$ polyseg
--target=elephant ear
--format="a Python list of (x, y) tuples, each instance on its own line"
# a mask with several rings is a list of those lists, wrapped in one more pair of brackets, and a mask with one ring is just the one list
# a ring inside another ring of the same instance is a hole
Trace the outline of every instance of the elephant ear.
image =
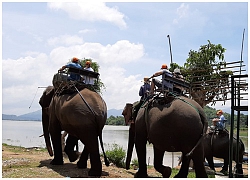
[(52, 92), (54, 95), (54, 87), (52, 86), (48, 86), (46, 90), (45, 91), (46, 96), (50, 95)]
[(48, 86), (44, 91), (42, 96), (41, 97), (39, 101), (40, 106), (43, 108), (47, 108), (49, 105), (52, 98), (54, 94), (54, 87), (52, 86)]

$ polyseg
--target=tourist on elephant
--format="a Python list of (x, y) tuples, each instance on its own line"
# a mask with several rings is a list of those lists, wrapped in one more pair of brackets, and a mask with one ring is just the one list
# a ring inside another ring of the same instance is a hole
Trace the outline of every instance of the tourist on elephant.
[[(85, 75), (83, 83), (84, 82), (85, 84), (89, 84), (93, 85), (94, 83), (94, 78), (92, 77), (86, 76)], [(94, 72), (94, 71), (91, 66), (91, 61), (86, 61), (84, 69), (90, 71)]]
[[(66, 68), (71, 68), (69, 67), (77, 68), (81, 69), (82, 67), (79, 63), (78, 65), (79, 59), (75, 57), (73, 57), (71, 61), (72, 62), (65, 65), (61, 67), (63, 68), (58, 69), (60, 70), (58, 71), (62, 71)], [(80, 75), (75, 73), (70, 73), (70, 77), (69, 75), (68, 80), (80, 80)]]
[(144, 83), (140, 88), (139, 92), (139, 96), (141, 97), (139, 102), (135, 105), (133, 112), (133, 115), (132, 116), (134, 121), (135, 121), (137, 114), (140, 108), (144, 101), (148, 98), (150, 90), (150, 81), (148, 77), (144, 77)]
[[(184, 81), (184, 78), (180, 71), (180, 69), (176, 68), (175, 70), (174, 68), (173, 77), (174, 77), (182, 81)], [(176, 84), (174, 84), (173, 89), (173, 91), (179, 93), (177, 94), (183, 95), (183, 90), (185, 89), (181, 86)]]
[[(162, 86), (162, 81), (159, 80), (152, 77), (156, 77), (162, 75), (162, 79), (163, 79), (165, 75), (171, 77), (173, 77), (172, 73), (168, 70), (168, 66), (165, 64), (163, 64), (160, 71), (157, 72), (153, 74), (150, 78), (153, 78), (151, 84), (150, 96), (151, 95), (155, 94), (154, 93), (155, 86), (158, 86), (156, 87), (161, 88)], [(173, 84), (169, 82), (165, 81), (164, 83), (164, 87), (167, 88), (173, 89)]]
[(223, 114), (223, 111), (222, 110), (218, 110), (216, 114), (219, 118), (215, 118), (211, 121), (213, 121), (213, 125), (219, 130), (223, 130), (225, 126), (225, 122), (226, 120)]

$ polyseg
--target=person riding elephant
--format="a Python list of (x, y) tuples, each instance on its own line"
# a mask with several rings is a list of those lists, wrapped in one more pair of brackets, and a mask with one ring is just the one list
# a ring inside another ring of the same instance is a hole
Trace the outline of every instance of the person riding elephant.
[[(172, 152), (182, 152), (182, 156), (183, 156), (181, 168), (179, 172), (175, 177), (187, 177), (188, 173), (189, 162), (192, 158), (195, 168), (196, 177), (202, 178), (207, 176), (204, 165), (204, 154), (202, 141), (206, 132), (208, 124), (207, 121), (206, 116), (201, 106), (196, 102), (183, 96), (172, 96), (167, 99), (154, 99), (145, 104), (142, 108), (139, 109), (134, 128), (134, 137), (129, 136), (129, 142), (134, 143), (133, 139), (135, 138), (135, 144), (139, 165), (139, 169), (135, 176), (136, 177), (147, 177), (146, 154), (146, 147), (147, 141), (153, 144), (154, 154), (154, 166), (157, 171), (161, 173), (164, 178), (171, 176), (171, 168), (163, 166), (163, 157), (165, 151)], [(128, 122), (131, 112), (127, 112), (133, 108), (126, 108), (130, 105), (127, 103), (123, 111), (125, 122)], [(126, 165), (130, 163), (127, 161)], [(133, 147), (131, 144), (129, 147)], [(129, 160), (132, 158), (126, 158)]]
[[(84, 77), (84, 81), (82, 81), (86, 84), (94, 85), (94, 78), (93, 77), (85, 76)], [(94, 71), (91, 66), (91, 61), (87, 61), (86, 60), (84, 69), (89, 71), (94, 72)]]
[[(178, 79), (182, 81), (184, 81), (184, 78), (182, 74), (181, 73), (180, 69), (176, 68), (175, 70), (174, 68), (173, 77)], [(174, 84), (173, 87), (173, 91), (179, 94), (179, 95), (183, 95), (184, 87), (181, 86), (177, 84)]]
[(50, 138), (51, 137), (54, 153), (54, 158), (51, 162), (52, 165), (63, 165), (63, 159), (61, 141), (61, 131), (66, 131), (73, 137), (80, 140), (85, 146), (81, 156), (77, 164), (79, 168), (80, 167), (86, 167), (87, 165), (88, 153), (90, 158), (91, 167), (88, 173), (89, 176), (101, 176), (102, 172), (102, 166), (100, 158), (98, 138), (99, 137), (100, 142), (104, 157), (105, 163), (108, 167), (109, 164), (103, 148), (102, 133), (103, 128), (105, 124), (107, 117), (107, 110), (106, 103), (99, 94), (86, 88), (72, 94), (65, 94), (59, 95), (55, 94), (55, 89), (49, 85), (46, 89), (40, 99), (39, 103), (42, 108), (42, 120), (44, 135), (46, 146), (50, 155), (53, 156), (53, 153), (51, 145)]
[(226, 120), (223, 114), (223, 111), (222, 110), (218, 110), (216, 113), (216, 114), (218, 117), (219, 118), (214, 118), (212, 121), (215, 128), (221, 131), (223, 131), (225, 127), (225, 124)]
[(144, 84), (140, 87), (139, 92), (139, 96), (141, 97), (139, 102), (134, 106), (133, 114), (132, 119), (133, 117), (133, 121), (135, 121), (137, 114), (137, 113), (139, 110), (139, 109), (145, 100), (148, 98), (150, 90), (150, 81), (148, 77), (144, 77), (143, 82), (144, 80)]
[(162, 75), (162, 79), (163, 79), (165, 75), (171, 77), (173, 77), (173, 75), (168, 69), (168, 68), (167, 64), (163, 64), (160, 71), (158, 71), (151, 76), (150, 79), (152, 78), (151, 86), (150, 95), (153, 95), (155, 91), (155, 86), (159, 87), (157, 88), (162, 88), (163, 85), (164, 89), (173, 89), (173, 83), (169, 82), (167, 82), (167, 81), (163, 83), (163, 80), (161, 82), (160, 80), (153, 78), (161, 75)]
[[(82, 66), (78, 63), (79, 61), (79, 59), (75, 57), (73, 57), (71, 61), (71, 63), (69, 63), (63, 66), (59, 69), (59, 71), (63, 71), (65, 68), (69, 68), (71, 67), (75, 68), (82, 69)], [(79, 74), (74, 73), (70, 73), (70, 77), (69, 75), (68, 80), (75, 80), (77, 81), (81, 79), (79, 78), (81, 78)]]
[[(224, 164), (221, 171), (220, 172), (226, 175), (228, 174), (229, 156), (229, 145), (230, 141), (228, 131), (227, 133), (223, 133), (223, 135), (219, 134), (214, 131), (212, 131), (212, 133), (208, 131), (204, 138), (203, 142), (204, 150), (204, 154), (210, 168), (211, 169), (215, 171), (213, 157), (220, 158), (224, 159)], [(242, 141), (243, 140), (239, 140), (238, 152), (239, 162), (237, 162), (237, 142), (235, 137), (233, 137), (233, 145), (232, 143), (233, 149), (233, 159), (236, 163), (236, 170), (237, 176), (242, 177), (243, 177), (243, 171), (242, 167), (243, 157), (245, 150), (245, 146)]]

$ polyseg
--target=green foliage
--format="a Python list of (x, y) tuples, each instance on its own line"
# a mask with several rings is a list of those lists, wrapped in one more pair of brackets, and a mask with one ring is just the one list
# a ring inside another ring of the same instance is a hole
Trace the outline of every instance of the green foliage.
[(132, 165), (134, 165), (138, 167), (139, 166), (138, 159), (133, 159), (132, 161)]
[(84, 59), (79, 61), (79, 63), (84, 69), (86, 61), (90, 61), (91, 63), (91, 67), (94, 71), (98, 73), (99, 71), (100, 66), (99, 66), (97, 62), (92, 62), (94, 61), (90, 58), (86, 59), (84, 57)]
[(125, 121), (123, 116), (116, 116), (116, 117), (111, 115), (108, 119), (107, 117), (106, 125), (117, 125), (117, 126), (121, 125), (125, 125)]
[(175, 71), (173, 70), (177, 68), (179, 69), (183, 68), (176, 63), (171, 63), (170, 66), (169, 71), (171, 72)]
[[(196, 178), (196, 176), (194, 170), (190, 170), (188, 173), (187, 179), (188, 178)], [(176, 175), (178, 174), (179, 170), (179, 169), (172, 168), (172, 172), (170, 178), (172, 178)], [(212, 174), (207, 174), (208, 176), (208, 178), (215, 178), (215, 174), (214, 173)]]
[(229, 82), (228, 80), (229, 76), (233, 74), (232, 71), (224, 71), (223, 68), (227, 65), (224, 58), (224, 54), (226, 50), (221, 44), (216, 44), (218, 45), (212, 44), (208, 39), (208, 44), (200, 46), (199, 51), (190, 50), (188, 57), (185, 62), (183, 67), (179, 66), (178, 64), (174, 63), (169, 66), (171, 66), (170, 71), (172, 71), (178, 67), (185, 78), (189, 83), (190, 81), (191, 88), (189, 93), (192, 97), (195, 100), (203, 107), (211, 102), (215, 102), (214, 99), (226, 99), (227, 95), (229, 92), (228, 88)]
[(198, 51), (190, 50), (186, 63), (184, 63), (184, 74), (189, 77), (200, 76), (198, 77), (188, 79), (192, 82), (210, 80), (210, 79), (219, 78), (218, 74), (219, 75), (216, 71), (213, 70), (220, 70), (221, 65), (225, 65), (224, 54), (226, 50), (226, 49), (221, 46), (221, 44), (216, 45), (211, 43), (208, 39), (208, 43), (209, 44), (200, 46), (199, 50)]
[(108, 148), (110, 149), (106, 151), (106, 155), (110, 162), (111, 162), (117, 166), (118, 167), (126, 168), (125, 167), (125, 158), (126, 152), (120, 145), (116, 144), (112, 144), (112, 146)]
[[(203, 108), (206, 115), (208, 121), (208, 125), (212, 125), (212, 119), (217, 117), (216, 114), (216, 113), (218, 109), (217, 110), (208, 106), (206, 106)], [(248, 115), (240, 114), (240, 126), (241, 128), (245, 128), (248, 127)], [(225, 118), (226, 119), (227, 119), (226, 125), (230, 125), (231, 123), (230, 124), (231, 118), (231, 114), (224, 112), (223, 114)], [(234, 121), (235, 121), (234, 124), (235, 129), (236, 127), (237, 117), (235, 114)]]

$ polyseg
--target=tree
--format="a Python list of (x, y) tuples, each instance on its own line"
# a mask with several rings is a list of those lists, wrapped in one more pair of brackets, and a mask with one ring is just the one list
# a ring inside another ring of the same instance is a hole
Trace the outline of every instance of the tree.
[(186, 62), (183, 67), (177, 66), (179, 65), (174, 64), (170, 67), (180, 67), (182, 73), (186, 78), (186, 80), (190, 82), (191, 87), (188, 92), (194, 100), (195, 100), (203, 107), (210, 103), (210, 102), (214, 102), (214, 98), (220, 99), (225, 99), (227, 95), (229, 86), (228, 79), (229, 75), (233, 73), (230, 71), (223, 71), (223, 67), (227, 64), (224, 59), (224, 54), (226, 49), (221, 46), (221, 44), (216, 45), (211, 43), (208, 39), (208, 44), (200, 46), (199, 51), (190, 50)]
[(121, 125), (125, 125), (125, 121), (123, 116), (116, 116), (116, 117), (112, 115), (108, 118), (107, 117), (106, 125), (119, 125), (117, 126)]

